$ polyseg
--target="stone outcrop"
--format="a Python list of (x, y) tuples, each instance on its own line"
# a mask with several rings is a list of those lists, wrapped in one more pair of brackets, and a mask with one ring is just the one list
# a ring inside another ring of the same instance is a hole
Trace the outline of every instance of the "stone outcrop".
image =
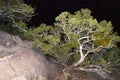
[(55, 80), (56, 74), (56, 69), (54, 65), (46, 60), (45, 56), (43, 56), (39, 50), (35, 49), (29, 41), (22, 41), (19, 37), (11, 35), (3, 31), (0, 31), (0, 80)]

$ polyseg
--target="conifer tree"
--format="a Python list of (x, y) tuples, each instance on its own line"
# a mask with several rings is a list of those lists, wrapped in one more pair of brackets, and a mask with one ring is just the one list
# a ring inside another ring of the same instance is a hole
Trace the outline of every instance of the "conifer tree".
[(73, 14), (72, 14), (68, 12), (63, 12), (58, 16), (56, 17), (56, 21), (54, 24), (54, 26), (50, 26), (43, 24), (42, 24), (37, 28), (33, 29), (31, 33), (34, 38), (33, 40), (34, 44), (38, 47), (40, 47), (43, 52), (43, 53), (48, 54), (54, 57), (62, 63), (65, 64), (72, 64), (72, 66), (76, 67), (80, 65), (84, 62), (86, 57), (90, 55), (88, 54), (98, 54), (103, 51), (111, 48), (116, 47), (117, 42), (120, 41), (120, 37), (115, 33), (113, 32), (113, 28), (112, 23), (105, 20), (99, 22), (91, 16), (91, 11), (88, 9), (82, 9), (79, 11), (77, 11)]
[(23, 0), (0, 0), (0, 24), (1, 24), (0, 28), (11, 31), (12, 32), (16, 31), (14, 32), (18, 33), (16, 32), (25, 32), (27, 27), (25, 22), (28, 22), (30, 20), (34, 13), (34, 9), (30, 6), (26, 4), (25, 4)]

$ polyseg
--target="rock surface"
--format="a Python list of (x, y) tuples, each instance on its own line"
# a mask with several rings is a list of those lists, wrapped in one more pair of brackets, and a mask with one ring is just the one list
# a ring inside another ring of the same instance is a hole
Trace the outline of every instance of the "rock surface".
[(39, 53), (41, 52), (34, 49), (31, 43), (27, 41), (22, 41), (19, 37), (11, 35), (3, 31), (0, 31), (0, 80), (55, 80), (56, 74), (56, 70), (54, 66), (54, 65), (47, 61), (45, 57), (41, 54)]

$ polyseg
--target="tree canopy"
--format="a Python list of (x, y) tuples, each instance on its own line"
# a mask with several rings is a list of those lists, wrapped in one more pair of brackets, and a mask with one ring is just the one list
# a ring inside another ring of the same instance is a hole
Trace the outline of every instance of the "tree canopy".
[[(25, 4), (23, 0), (0, 0), (0, 21), (1, 25), (0, 28), (7, 30), (14, 33), (23, 32), (24, 32), (27, 27), (25, 22), (28, 22), (30, 20), (34, 13), (34, 9), (30, 6), (26, 4)], [(3, 27), (6, 26), (8, 27)]]
[(47, 24), (42, 24), (36, 28), (31, 29), (29, 33), (32, 34), (28, 37), (32, 37), (33, 43), (36, 47), (38, 47), (42, 50), (44, 54), (47, 54), (53, 57), (58, 60), (58, 62), (62, 63), (64, 65), (68, 65), (70, 64), (75, 67), (79, 66), (82, 63), (84, 63), (86, 57), (90, 55), (88, 54), (100, 54), (106, 50), (108, 50), (114, 47), (117, 47), (117, 42), (119, 42), (120, 41), (120, 37), (115, 33), (113, 31), (113, 27), (111, 22), (109, 21), (104, 20), (100, 22), (99, 22), (91, 16), (91, 11), (88, 9), (82, 9), (78, 11), (77, 11), (73, 14), (72, 14), (68, 12), (63, 12), (56, 17), (55, 19), (56, 21), (53, 26), (45, 25)]
[[(26, 22), (30, 20), (34, 14), (34, 10), (30, 5), (24, 4), (24, 0), (0, 0), (0, 28), (13, 33), (20, 35), (25, 38), (33, 42), (34, 45), (38, 48), (40, 48), (43, 53), (44, 54), (49, 56), (54, 59), (54, 61), (61, 64), (65, 66), (71, 66), (75, 67), (80, 66), (89, 66), (95, 64), (101, 66), (113, 64), (117, 61), (119, 64), (120, 62), (119, 57), (115, 55), (119, 55), (119, 50), (114, 47), (117, 47), (117, 42), (119, 42), (120, 41), (120, 37), (118, 36), (116, 32), (113, 32), (113, 27), (111, 22), (109, 21), (103, 20), (99, 22), (91, 15), (91, 11), (88, 9), (82, 9), (77, 11), (72, 14), (68, 12), (63, 12), (56, 17), (55, 19), (55, 23), (52, 25), (48, 25), (44, 23), (41, 23), (40, 26), (33, 28), (35, 27), (28, 28)], [(113, 50), (111, 51), (109, 52), (109, 50)], [(95, 57), (99, 57), (98, 59)]]

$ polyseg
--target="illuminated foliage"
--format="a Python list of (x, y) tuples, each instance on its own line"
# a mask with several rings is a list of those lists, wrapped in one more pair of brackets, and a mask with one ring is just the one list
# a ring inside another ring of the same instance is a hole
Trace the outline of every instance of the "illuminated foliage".
[[(42, 24), (38, 27), (32, 30), (31, 32), (34, 39), (33, 40), (34, 45), (38, 47), (42, 50), (44, 54), (47, 54), (54, 57), (55, 58), (60, 62), (63, 64), (67, 65), (68, 64), (73, 64), (74, 67), (78, 66), (82, 63), (83, 63), (86, 57), (91, 53), (97, 54), (105, 50), (109, 49), (113, 47), (116, 47), (116, 44), (119, 40), (120, 42), (120, 37), (115, 33), (113, 32), (113, 28), (111, 22), (107, 22), (106, 20), (99, 22), (91, 16), (91, 11), (88, 9), (81, 9), (81, 10), (76, 12), (73, 14), (72, 14), (68, 12), (63, 12), (58, 16), (55, 18), (56, 22), (55, 21), (54, 26), (50, 26), (43, 24)], [(104, 59), (100, 59), (99, 61), (105, 64), (105, 63)]]
[(34, 9), (30, 6), (26, 4), (24, 4), (23, 0), (0, 0), (0, 29), (3, 29), (9, 32), (17, 34), (27, 39), (32, 41), (35, 46), (40, 49), (43, 53), (43, 54), (48, 55), (54, 59), (57, 62), (65, 66), (72, 65), (73, 67), (82, 66), (88, 66), (93, 64), (102, 66), (106, 66), (106, 63), (108, 66), (108, 61), (109, 61), (114, 64), (115, 64), (115, 61), (119, 61), (120, 60), (116, 58), (118, 57), (116, 56), (111, 55), (108, 51), (106, 54), (99, 58), (93, 57), (96, 55), (100, 56), (108, 50), (112, 49), (110, 48), (114, 49), (114, 47), (117, 47), (117, 42), (119, 42), (120, 41), (120, 37), (115, 33), (113, 31), (113, 27), (111, 22), (109, 21), (103, 20), (100, 22), (96, 21), (98, 20), (92, 17), (94, 16), (91, 16), (91, 11), (88, 9), (83, 9), (79, 10), (72, 14), (68, 12), (63, 12), (60, 14), (55, 18), (55, 22), (52, 26), (44, 24), (45, 23), (39, 24), (41, 25), (35, 28), (33, 26), (32, 28), (28, 28), (26, 22), (30, 20), (34, 13)]

